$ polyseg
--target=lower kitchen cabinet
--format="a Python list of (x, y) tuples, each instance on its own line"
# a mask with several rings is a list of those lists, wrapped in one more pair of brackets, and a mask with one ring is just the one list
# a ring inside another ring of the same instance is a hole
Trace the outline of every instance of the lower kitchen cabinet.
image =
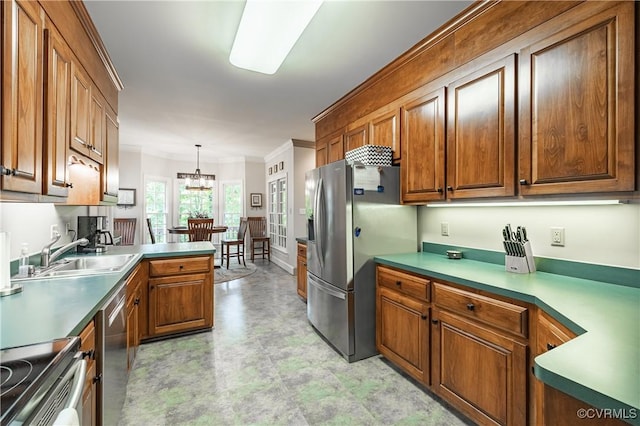
[(140, 308), (142, 304), (142, 290), (146, 282), (146, 277), (144, 270), (143, 264), (139, 264), (129, 278), (126, 284), (127, 299), (126, 303), (127, 327), (127, 370), (130, 371), (133, 366), (141, 338), (140, 313)]
[(433, 328), (432, 351), (433, 385), (435, 392), (448, 401), (477, 423), (491, 425), (525, 425), (527, 418), (527, 345), (501, 333), (492, 330), (463, 317), (435, 308), (432, 315)]
[(378, 351), (384, 356), (417, 380), (425, 384), (429, 385), (429, 334), (428, 305), (418, 300), (406, 296), (401, 293), (380, 286), (377, 290), (376, 343)]
[(298, 242), (297, 247), (297, 292), (300, 297), (306, 301), (307, 297), (307, 256), (306, 258), (307, 249), (306, 245)]
[(429, 322), (429, 288), (430, 282), (424, 278), (402, 272), (383, 266), (378, 266), (376, 271), (377, 277), (376, 302), (377, 307), (376, 316), (376, 347), (380, 353), (424, 385), (430, 385)]
[(148, 300), (148, 337), (156, 337), (213, 327), (213, 256), (197, 256), (195, 257), (156, 259), (149, 261)]
[[(596, 416), (597, 411), (592, 406), (543, 383), (531, 374), (535, 396), (535, 417), (534, 421), (536, 425), (557, 426), (590, 425), (606, 426), (625, 425), (623, 421), (613, 418), (606, 418), (602, 415)], [(536, 321), (536, 333), (535, 344), (532, 349), (534, 357), (553, 349), (574, 338), (577, 335), (542, 311), (538, 310)], [(593, 414), (595, 418), (578, 418), (579, 410), (594, 410), (584, 412)]]
[(87, 362), (87, 367), (85, 379), (85, 383), (82, 395), (82, 412), (78, 413), (82, 426), (93, 426), (97, 424), (97, 384), (98, 378), (96, 372), (95, 350), (96, 346), (96, 331), (93, 319), (80, 333), (81, 349), (85, 354), (85, 358)]

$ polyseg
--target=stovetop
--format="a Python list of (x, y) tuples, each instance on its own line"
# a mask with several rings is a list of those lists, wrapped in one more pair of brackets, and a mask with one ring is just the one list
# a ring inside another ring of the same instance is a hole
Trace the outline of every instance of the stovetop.
[(3, 424), (9, 422), (38, 392), (42, 393), (42, 387), (46, 385), (50, 377), (73, 361), (73, 357), (81, 345), (78, 337), (69, 337), (48, 342), (0, 350), (0, 405), (2, 409), (1, 420)]

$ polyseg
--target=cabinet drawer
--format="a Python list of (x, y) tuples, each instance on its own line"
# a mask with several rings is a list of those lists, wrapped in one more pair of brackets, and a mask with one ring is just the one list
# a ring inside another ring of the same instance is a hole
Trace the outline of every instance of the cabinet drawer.
[(206, 272), (210, 271), (210, 257), (206, 256), (201, 257), (181, 258), (170, 259), (154, 260), (149, 261), (149, 275), (153, 277), (160, 276)]
[(429, 280), (425, 278), (405, 273), (382, 266), (377, 266), (377, 281), (379, 286), (391, 288), (417, 298), (428, 301), (429, 299)]
[(306, 245), (298, 243), (297, 248), (297, 255), (303, 257), (307, 258), (306, 257), (307, 250)]
[(563, 344), (577, 336), (572, 332), (560, 324), (550, 317), (543, 313), (540, 309), (538, 312), (538, 319), (536, 333), (535, 356), (536, 356)]
[(434, 282), (433, 289), (433, 298), (435, 304), (465, 316), (471, 317), (503, 330), (516, 334), (523, 337), (527, 337), (527, 308), (469, 292)]

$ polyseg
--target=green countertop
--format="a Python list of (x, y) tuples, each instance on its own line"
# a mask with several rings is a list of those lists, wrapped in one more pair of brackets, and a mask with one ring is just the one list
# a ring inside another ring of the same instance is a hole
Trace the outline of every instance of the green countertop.
[(193, 242), (191, 243), (151, 244), (135, 246), (112, 246), (107, 253), (87, 256), (105, 256), (117, 254), (137, 254), (136, 258), (122, 272), (69, 278), (56, 278), (22, 281), (23, 292), (0, 298), (0, 349), (31, 344), (68, 336), (77, 335), (116, 290), (141, 259), (204, 254), (208, 255), (216, 252), (213, 246), (210, 242)]
[(375, 262), (501, 295), (536, 305), (578, 334), (577, 338), (535, 358), (534, 375), (549, 385), (599, 408), (621, 409), (635, 418), (626, 420), (640, 425), (640, 332), (640, 289), (636, 288), (541, 272), (526, 274), (509, 273), (500, 265), (464, 259), (452, 260), (441, 254), (423, 252), (375, 257)]

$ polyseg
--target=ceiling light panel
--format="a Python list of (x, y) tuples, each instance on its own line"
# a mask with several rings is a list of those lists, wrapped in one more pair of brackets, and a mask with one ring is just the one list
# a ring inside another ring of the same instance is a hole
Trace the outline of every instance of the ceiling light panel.
[(273, 74), (277, 71), (292, 48), (322, 4), (322, 0), (275, 1), (265, 0), (247, 0), (230, 55), (229, 61), (237, 67), (267, 74)]

